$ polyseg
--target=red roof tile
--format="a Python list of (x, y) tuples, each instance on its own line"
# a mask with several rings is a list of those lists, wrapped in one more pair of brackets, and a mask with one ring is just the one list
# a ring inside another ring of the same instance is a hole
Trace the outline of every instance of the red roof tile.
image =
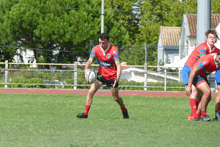
[[(197, 28), (197, 14), (188, 14), (186, 15), (188, 22), (190, 36), (196, 36)], [(215, 29), (218, 25), (220, 22), (220, 14), (212, 14), (211, 17), (211, 29)]]
[(173, 27), (161, 26), (160, 29), (162, 40), (163, 45), (166, 46), (178, 46), (179, 44), (180, 35), (180, 31), (181, 27)]

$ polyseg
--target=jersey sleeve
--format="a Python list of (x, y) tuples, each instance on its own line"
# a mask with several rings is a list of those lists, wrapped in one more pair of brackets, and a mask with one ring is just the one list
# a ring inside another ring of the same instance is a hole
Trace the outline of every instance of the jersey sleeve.
[(93, 48), (90, 54), (90, 57), (88, 58), (94, 59), (96, 56), (96, 52), (95, 48)]
[(202, 62), (198, 62), (196, 66), (194, 67), (196, 67), (198, 71), (200, 71), (204, 68), (207, 63), (207, 61), (200, 61)]
[(199, 53), (197, 57), (199, 58), (197, 59), (199, 59), (204, 56), (208, 54), (206, 53), (208, 53), (206, 49), (208, 49), (206, 47), (204, 48), (198, 49)]
[(113, 52), (113, 55), (114, 61), (120, 61), (120, 58), (118, 50), (115, 48)]

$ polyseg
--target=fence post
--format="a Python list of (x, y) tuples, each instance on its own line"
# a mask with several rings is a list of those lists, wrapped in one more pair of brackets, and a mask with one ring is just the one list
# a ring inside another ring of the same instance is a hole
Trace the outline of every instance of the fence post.
[(74, 90), (78, 89), (77, 88), (77, 62), (75, 62), (74, 67)]
[(166, 69), (165, 67), (165, 71), (164, 84), (164, 91), (166, 91), (166, 81), (167, 79), (166, 78), (167, 74)]
[(8, 60), (6, 60), (5, 63), (5, 88), (7, 88), (8, 80), (7, 81), (8, 77)]
[(145, 71), (144, 76), (144, 81), (145, 79), (144, 84), (144, 91), (147, 91), (147, 80), (148, 82), (147, 75), (147, 63), (145, 63), (144, 66)]

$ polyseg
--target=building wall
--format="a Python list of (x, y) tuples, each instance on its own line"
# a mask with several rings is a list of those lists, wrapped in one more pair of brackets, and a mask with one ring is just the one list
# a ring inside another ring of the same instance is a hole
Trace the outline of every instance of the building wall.
[(170, 63), (174, 63), (175, 59), (179, 58), (179, 49), (165, 49), (165, 52), (164, 57), (166, 60), (167, 56), (170, 61)]

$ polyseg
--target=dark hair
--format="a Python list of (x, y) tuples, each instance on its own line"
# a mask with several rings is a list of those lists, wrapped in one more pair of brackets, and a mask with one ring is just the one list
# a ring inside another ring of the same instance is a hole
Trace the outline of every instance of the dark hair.
[(217, 39), (219, 39), (216, 31), (214, 30), (207, 30), (205, 34), (207, 38), (209, 34), (214, 34), (215, 35)]
[(217, 54), (218, 55), (220, 55), (220, 49)]
[(109, 40), (110, 38), (108, 34), (106, 33), (101, 33), (99, 37), (101, 40), (105, 40), (103, 39)]

